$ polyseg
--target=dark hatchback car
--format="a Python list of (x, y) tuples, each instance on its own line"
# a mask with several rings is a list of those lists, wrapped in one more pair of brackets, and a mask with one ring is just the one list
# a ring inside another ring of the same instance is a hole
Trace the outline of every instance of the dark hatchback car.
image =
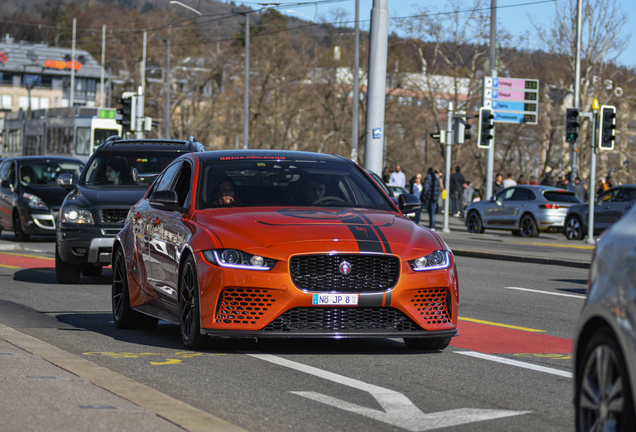
[(31, 235), (55, 235), (55, 221), (61, 204), (68, 192), (57, 185), (57, 179), (64, 174), (73, 179), (78, 179), (84, 166), (80, 160), (68, 157), (36, 156), (26, 156), (6, 159), (0, 163), (0, 229), (14, 232), (17, 241), (27, 241)]
[(111, 250), (115, 237), (123, 227), (130, 208), (143, 197), (158, 174), (175, 159), (184, 153), (204, 151), (204, 147), (193, 138), (187, 141), (181, 140), (125, 140), (119, 137), (110, 137), (94, 151), (77, 183), (69, 176), (63, 176), (58, 179), (58, 184), (70, 192), (66, 197), (60, 208), (57, 226), (55, 270), (58, 283), (72, 284), (78, 282), (81, 274), (85, 276), (100, 276), (103, 267), (111, 264)]
[[(595, 199), (594, 210), (594, 236), (599, 234), (620, 219), (633, 207), (636, 202), (636, 184), (626, 184), (611, 188), (600, 195)], [(568, 240), (581, 240), (588, 234), (589, 218), (589, 203), (576, 205), (569, 208), (565, 220), (564, 234)]]
[(632, 209), (619, 221), (603, 233), (596, 246), (590, 269), (587, 298), (579, 319), (573, 347), (574, 361), (574, 392), (576, 431), (633, 431), (636, 426), (636, 401), (633, 396), (636, 386), (636, 209)]

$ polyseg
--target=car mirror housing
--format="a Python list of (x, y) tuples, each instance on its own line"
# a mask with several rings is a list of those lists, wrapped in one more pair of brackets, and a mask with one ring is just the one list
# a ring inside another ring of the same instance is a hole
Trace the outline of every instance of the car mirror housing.
[(62, 187), (67, 190), (70, 190), (74, 188), (73, 179), (73, 175), (71, 174), (62, 174), (58, 177), (57, 182), (58, 186)]
[(177, 192), (173, 190), (160, 190), (162, 191), (157, 191), (150, 195), (149, 199), (149, 203), (150, 207), (160, 210), (173, 211), (178, 211), (182, 212), (186, 210), (179, 205)]
[(416, 212), (420, 210), (421, 204), (420, 200), (417, 195), (409, 194), (404, 193), (404, 194), (399, 195), (398, 200), (398, 206), (401, 212), (405, 214)]

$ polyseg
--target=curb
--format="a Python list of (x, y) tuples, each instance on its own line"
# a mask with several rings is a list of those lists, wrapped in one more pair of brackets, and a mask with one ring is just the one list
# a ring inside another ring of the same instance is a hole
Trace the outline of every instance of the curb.
[(590, 263), (581, 261), (572, 261), (559, 259), (524, 256), (506, 254), (456, 249), (452, 249), (453, 254), (456, 256), (475, 258), (519, 262), (538, 264), (553, 265), (578, 268), (583, 268), (590, 269)]

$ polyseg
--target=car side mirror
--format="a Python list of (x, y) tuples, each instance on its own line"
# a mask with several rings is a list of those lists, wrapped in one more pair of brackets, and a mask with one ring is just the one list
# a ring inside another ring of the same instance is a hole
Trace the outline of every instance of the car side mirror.
[(497, 200), (495, 195), (493, 195), (490, 197), (490, 201), (492, 202), (496, 202)]
[(178, 196), (175, 190), (162, 190), (161, 191), (157, 191), (150, 195), (149, 199), (149, 203), (150, 207), (158, 210), (173, 211), (185, 212), (187, 210), (185, 208), (179, 205)]
[(417, 195), (404, 193), (404, 194), (399, 195), (398, 200), (398, 206), (401, 212), (405, 214), (416, 212), (420, 210), (421, 206), (421, 201)]
[(57, 180), (57, 182), (58, 186), (62, 187), (67, 190), (72, 190), (75, 186), (73, 180), (73, 175), (71, 174), (65, 173), (67, 174), (60, 174)]

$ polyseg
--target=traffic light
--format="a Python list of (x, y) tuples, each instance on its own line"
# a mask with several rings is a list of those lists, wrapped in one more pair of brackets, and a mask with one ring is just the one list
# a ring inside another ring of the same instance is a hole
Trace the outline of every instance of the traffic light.
[(430, 133), (430, 137), (437, 140), (442, 144), (446, 143), (445, 142), (445, 138), (446, 132), (444, 131), (440, 131), (435, 133)]
[(115, 111), (123, 117), (117, 119), (116, 122), (121, 125), (122, 125), (124, 133), (131, 130), (137, 129), (133, 123), (137, 107), (136, 106), (136, 94), (132, 92), (124, 92), (121, 98), (117, 98), (117, 102), (122, 106)]
[(493, 143), (494, 133), (494, 114), (492, 109), (484, 107), (481, 107), (479, 111), (478, 145), (479, 148), (491, 148)]
[(598, 147), (602, 150), (613, 150), (615, 140), (616, 118), (616, 108), (613, 106), (604, 105), (600, 107), (600, 121), (599, 126)]
[(578, 138), (579, 122), (579, 110), (575, 108), (567, 108), (566, 115), (566, 142), (572, 144), (576, 144)]

